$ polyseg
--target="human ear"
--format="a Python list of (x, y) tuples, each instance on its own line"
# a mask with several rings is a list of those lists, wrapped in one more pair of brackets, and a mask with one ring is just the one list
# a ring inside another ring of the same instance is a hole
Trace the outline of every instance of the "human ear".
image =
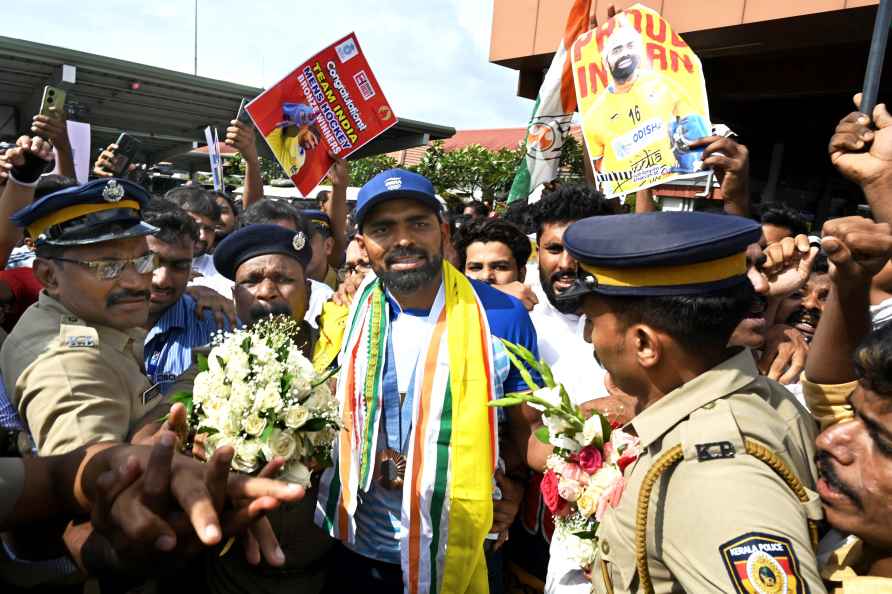
[(42, 258), (38, 258), (34, 260), (33, 269), (34, 275), (47, 291), (49, 295), (54, 296), (58, 294), (59, 283), (55, 267), (48, 261)]
[(663, 347), (660, 335), (652, 328), (643, 324), (638, 324), (629, 329), (633, 336), (633, 344), (635, 349), (636, 357), (640, 365), (645, 368), (652, 368), (661, 362), (662, 348)]

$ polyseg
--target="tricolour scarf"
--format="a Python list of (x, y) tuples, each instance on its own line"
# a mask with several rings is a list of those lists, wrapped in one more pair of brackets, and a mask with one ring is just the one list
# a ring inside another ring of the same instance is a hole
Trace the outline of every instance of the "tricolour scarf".
[[(444, 261), (443, 270), (445, 304), (438, 316), (428, 345), (418, 358), (413, 382), (412, 419), (402, 497), (401, 563), (406, 594), (476, 594), (489, 592), (483, 543), (492, 523), (493, 475), (498, 454), (495, 410), (486, 405), (495, 397), (492, 344), (486, 314), (468, 278)], [(320, 485), (316, 515), (317, 522), (342, 542), (354, 542), (356, 525), (354, 519), (359, 493), (368, 491), (372, 483), (383, 400), (382, 386), (389, 322), (389, 308), (379, 279), (368, 277), (355, 296), (340, 357), (342, 365), (337, 387), (342, 427), (335, 445), (334, 467), (327, 470)]]

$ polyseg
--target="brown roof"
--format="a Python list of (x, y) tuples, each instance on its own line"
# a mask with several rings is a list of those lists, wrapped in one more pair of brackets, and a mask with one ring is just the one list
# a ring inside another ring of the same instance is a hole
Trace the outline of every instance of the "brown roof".
[[(494, 152), (503, 148), (514, 149), (524, 140), (526, 128), (512, 128), (460, 130), (452, 137), (445, 140), (443, 145), (445, 150), (454, 150), (477, 144)], [(421, 146), (399, 151), (388, 153), (389, 156), (395, 159), (400, 167), (407, 167), (417, 165), (427, 150), (427, 146)], [(580, 125), (572, 124), (570, 133), (578, 142), (582, 142)]]

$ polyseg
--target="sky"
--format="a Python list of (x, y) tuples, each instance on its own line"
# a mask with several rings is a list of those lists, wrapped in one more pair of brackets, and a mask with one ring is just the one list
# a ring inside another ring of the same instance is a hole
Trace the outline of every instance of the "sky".
[[(270, 87), (315, 52), (354, 30), (367, 58), (396, 115), (462, 129), (526, 126), (533, 102), (516, 97), (517, 72), (488, 62), (493, 1), (487, 0), (269, 0), (198, 0), (198, 75), (259, 87)], [(4, 3), (0, 35), (69, 48), (188, 73), (193, 73), (194, 21), (194, 0), (44, 0)]]

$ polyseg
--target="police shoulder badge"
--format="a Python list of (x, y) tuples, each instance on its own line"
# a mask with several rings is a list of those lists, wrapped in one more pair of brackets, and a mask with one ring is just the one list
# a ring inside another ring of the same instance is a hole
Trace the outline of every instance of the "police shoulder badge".
[(105, 186), (102, 192), (102, 198), (108, 202), (118, 202), (124, 197), (125, 189), (115, 180), (110, 180)]
[(292, 245), (295, 251), (300, 251), (305, 247), (306, 241), (306, 236), (302, 231), (298, 231), (294, 236), (292, 241)]
[(749, 594), (804, 594), (808, 592), (789, 538), (765, 533), (750, 532), (721, 545), (719, 550), (734, 587), (734, 592)]

